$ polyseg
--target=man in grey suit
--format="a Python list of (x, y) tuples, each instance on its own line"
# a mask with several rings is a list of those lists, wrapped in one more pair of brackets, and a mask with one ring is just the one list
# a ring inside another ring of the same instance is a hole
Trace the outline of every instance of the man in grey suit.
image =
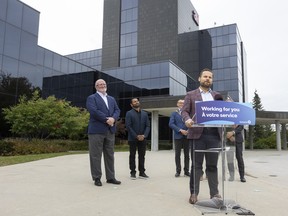
[(96, 186), (102, 186), (101, 178), (102, 176), (101, 164), (102, 152), (104, 156), (104, 161), (107, 183), (116, 184), (121, 184), (121, 182), (115, 179), (114, 162), (114, 152), (116, 125), (115, 123), (119, 117), (120, 113), (120, 110), (114, 98), (110, 96), (106, 93), (107, 89), (106, 82), (102, 79), (98, 79), (95, 83), (96, 93), (87, 97), (86, 106), (90, 114), (90, 117), (88, 127), (89, 151), (90, 161), (90, 166), (92, 178)]
[(190, 170), (189, 163), (190, 159), (189, 156), (190, 152), (190, 147), (188, 139), (187, 140), (188, 129), (183, 121), (181, 116), (182, 108), (184, 104), (184, 100), (178, 99), (177, 104), (178, 109), (171, 114), (169, 121), (169, 126), (173, 131), (173, 135), (175, 146), (175, 156), (176, 172), (175, 177), (179, 177), (181, 172), (181, 150), (183, 147), (184, 157), (184, 175), (186, 176), (190, 176), (189, 168)]
[(190, 194), (189, 203), (194, 204), (198, 201), (198, 197), (200, 185), (200, 178), (202, 174), (202, 168), (204, 157), (206, 162), (206, 169), (205, 171), (208, 179), (208, 183), (210, 191), (210, 198), (216, 197), (221, 198), (219, 194), (218, 187), (218, 171), (217, 167), (218, 159), (218, 153), (210, 152), (197, 152), (197, 150), (206, 150), (212, 148), (218, 148), (220, 145), (221, 130), (215, 127), (193, 127), (195, 114), (195, 101), (206, 101), (217, 100), (217, 97), (223, 97), (219, 93), (211, 90), (212, 83), (213, 79), (213, 74), (211, 70), (205, 67), (200, 73), (198, 80), (200, 84), (199, 88), (195, 90), (188, 92), (185, 97), (184, 104), (181, 114), (186, 126), (189, 128), (187, 137), (191, 143), (191, 153), (192, 163), (190, 179)]

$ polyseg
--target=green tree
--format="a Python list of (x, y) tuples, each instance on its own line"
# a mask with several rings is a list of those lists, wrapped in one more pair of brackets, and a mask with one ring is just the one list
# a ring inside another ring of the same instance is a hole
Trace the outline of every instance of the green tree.
[[(254, 127), (253, 134), (254, 140), (252, 141), (256, 142), (260, 139), (262, 138), (266, 138), (272, 135), (272, 129), (270, 124), (256, 124)], [(253, 108), (257, 111), (265, 111), (261, 101), (261, 99), (258, 93), (257, 94), (257, 90), (256, 89), (254, 93), (253, 104)]]
[(64, 138), (77, 139), (84, 135), (88, 124), (89, 114), (86, 109), (71, 106), (69, 101), (59, 100), (52, 95), (45, 99), (41, 98), (38, 91), (35, 91), (31, 99), (29, 101), (26, 96), (21, 96), (17, 105), (3, 109), (4, 117), (11, 126), (11, 132), (16, 135), (28, 138)]
[[(2, 71), (0, 71), (0, 107), (2, 108), (6, 108), (13, 105), (17, 104), (18, 100), (19, 93), (21, 93), (21, 95), (26, 95), (28, 99), (32, 97), (32, 93), (38, 88), (33, 87), (32, 85), (27, 78), (23, 77), (13, 77), (9, 74), (7, 74)], [(3, 136), (8, 136), (10, 127), (9, 126), (4, 120), (4, 116), (1, 108), (0, 110), (0, 137)]]

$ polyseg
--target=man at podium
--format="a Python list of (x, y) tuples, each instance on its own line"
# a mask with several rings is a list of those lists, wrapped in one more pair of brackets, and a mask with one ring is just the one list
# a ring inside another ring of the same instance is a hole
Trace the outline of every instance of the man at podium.
[(191, 157), (192, 161), (190, 181), (190, 194), (189, 203), (194, 204), (198, 201), (198, 197), (200, 185), (200, 178), (202, 174), (204, 156), (206, 163), (206, 168), (205, 172), (208, 179), (208, 183), (210, 191), (210, 196), (211, 200), (213, 197), (222, 198), (219, 194), (218, 185), (218, 169), (217, 165), (218, 161), (218, 152), (204, 151), (213, 148), (220, 148), (221, 132), (221, 128), (213, 127), (196, 127), (195, 104), (196, 101), (202, 101), (223, 100), (221, 94), (215, 91), (212, 91), (211, 87), (213, 82), (213, 73), (211, 69), (205, 68), (200, 72), (198, 80), (200, 84), (199, 88), (192, 91), (187, 92), (181, 114), (186, 126), (188, 127), (188, 134), (187, 138), (191, 144)]

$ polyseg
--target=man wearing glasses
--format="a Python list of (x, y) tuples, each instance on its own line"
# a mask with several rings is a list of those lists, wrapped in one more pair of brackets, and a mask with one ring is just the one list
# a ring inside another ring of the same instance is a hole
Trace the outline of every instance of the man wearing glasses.
[(107, 183), (116, 184), (121, 184), (121, 182), (115, 179), (114, 162), (114, 152), (116, 125), (115, 123), (119, 117), (120, 113), (120, 110), (114, 98), (106, 93), (107, 89), (106, 82), (102, 79), (98, 79), (95, 83), (96, 92), (88, 97), (86, 102), (86, 106), (90, 114), (90, 117), (88, 127), (89, 152), (90, 160), (90, 166), (92, 178), (96, 186), (102, 186), (101, 177), (102, 177), (101, 164), (102, 152), (104, 156), (104, 161)]

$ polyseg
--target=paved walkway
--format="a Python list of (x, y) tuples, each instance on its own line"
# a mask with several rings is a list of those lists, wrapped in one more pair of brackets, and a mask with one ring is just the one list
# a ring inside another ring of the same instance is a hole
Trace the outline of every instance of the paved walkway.
[[(102, 179), (103, 187), (95, 187), (90, 176), (88, 155), (84, 154), (64, 156), (5, 167), (0, 167), (0, 216), (115, 216), (135, 216), (156, 216), (201, 215), (200, 210), (188, 203), (189, 193), (189, 178), (182, 176), (175, 179), (174, 151), (147, 152), (146, 161), (147, 174), (151, 176), (149, 180), (138, 179), (134, 180), (129, 180), (128, 157), (128, 152), (115, 153), (117, 179), (122, 181), (120, 187), (105, 183), (105, 174)], [(244, 154), (247, 176), (247, 183), (240, 183), (238, 176), (234, 182), (224, 182), (224, 196), (235, 201), (239, 204), (260, 216), (282, 216), (287, 215), (288, 185), (288, 151), (252, 151), (246, 150)], [(207, 181), (202, 181), (199, 198), (204, 200), (209, 198)], [(223, 213), (215, 213), (212, 215), (226, 215)]]

